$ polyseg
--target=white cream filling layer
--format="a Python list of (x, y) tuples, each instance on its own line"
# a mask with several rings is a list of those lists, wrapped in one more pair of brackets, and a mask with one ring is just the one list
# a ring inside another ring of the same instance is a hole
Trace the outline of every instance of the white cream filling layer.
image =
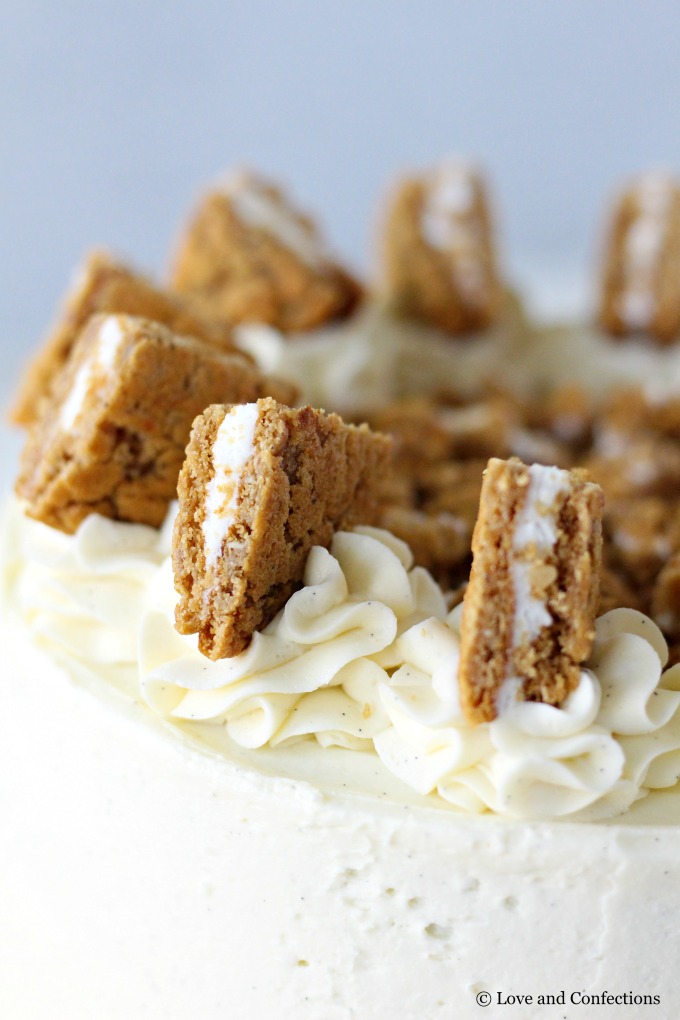
[(284, 203), (273, 198), (256, 178), (243, 172), (231, 175), (222, 185), (222, 190), (229, 198), (236, 216), (246, 225), (264, 230), (310, 266), (314, 267), (325, 261), (325, 252), (322, 244), (314, 229), (301, 222)]
[(482, 258), (483, 239), (479, 224), (472, 217), (475, 198), (475, 173), (472, 167), (463, 162), (445, 164), (437, 168), (431, 177), (427, 190), (421, 221), (422, 234), (427, 243), (440, 250), (456, 252), (455, 276), (457, 284), (465, 296), (472, 302), (482, 301), (485, 297), (489, 282)]
[(569, 473), (558, 468), (533, 465), (529, 468), (530, 481), (522, 508), (517, 516), (513, 540), (513, 551), (515, 555), (511, 565), (511, 574), (514, 592), (515, 608), (513, 631), (512, 652), (524, 642), (534, 640), (542, 628), (551, 625), (552, 617), (544, 601), (532, 593), (531, 571), (534, 564), (534, 558), (524, 558), (526, 553), (533, 549), (538, 555), (545, 555), (553, 549), (557, 541), (556, 516), (552, 509), (558, 500), (569, 488)]
[(90, 354), (82, 364), (75, 377), (70, 393), (62, 407), (59, 418), (59, 425), (64, 432), (72, 429), (82, 408), (88, 393), (91, 381), (96, 372), (106, 372), (112, 369), (119, 349), (124, 339), (124, 333), (117, 316), (111, 316), (106, 318), (101, 324), (96, 342)]
[(667, 234), (667, 217), (672, 200), (674, 189), (672, 180), (666, 173), (656, 172), (646, 175), (641, 179), (638, 192), (640, 207), (639, 216), (629, 229), (625, 244), (624, 263), (625, 282), (621, 302), (620, 313), (625, 325), (631, 330), (643, 330), (649, 328), (655, 312), (654, 278)]
[(204, 518), (202, 526), (206, 566), (214, 566), (219, 558), (234, 523), (234, 516), (237, 505), (240, 479), (244, 468), (254, 453), (254, 437), (258, 416), (257, 403), (234, 406), (228, 413), (219, 428), (212, 448), (213, 474), (207, 486)]

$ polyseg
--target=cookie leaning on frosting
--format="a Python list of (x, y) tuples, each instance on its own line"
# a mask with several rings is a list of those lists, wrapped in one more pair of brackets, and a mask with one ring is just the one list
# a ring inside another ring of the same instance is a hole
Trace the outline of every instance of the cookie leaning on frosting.
[(492, 459), (486, 469), (472, 545), (474, 558), (468, 587), (463, 602), (459, 680), (464, 708), (472, 722), (491, 721), (516, 698), (560, 706), (579, 683), (581, 668), (592, 650), (599, 593), (599, 574), (601, 557), (603, 496), (600, 487), (583, 479), (579, 472)]
[(376, 493), (391, 448), (388, 438), (363, 427), (345, 425), (340, 418), (308, 407), (294, 410), (269, 399), (230, 407), (211, 406), (195, 421), (179, 483), (179, 507), (174, 536), (175, 584), (182, 597), (177, 610), (177, 625), (181, 633), (199, 633), (199, 648), (212, 659), (238, 654), (249, 642), (254, 630), (267, 625), (302, 580), (307, 556), (313, 546), (329, 544), (336, 530), (357, 523), (369, 523), (375, 514)]

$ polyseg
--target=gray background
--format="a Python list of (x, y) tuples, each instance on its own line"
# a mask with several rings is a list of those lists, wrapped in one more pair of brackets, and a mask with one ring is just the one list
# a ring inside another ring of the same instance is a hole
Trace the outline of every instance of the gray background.
[(656, 163), (680, 167), (680, 6), (671, 0), (526, 0), (394, 0), (204, 3), (17, 0), (1, 4), (0, 57), (1, 161), (0, 348), (3, 358), (1, 393), (6, 396), (28, 352), (39, 340), (76, 262), (87, 248), (100, 243), (114, 248), (148, 271), (162, 273), (181, 222), (201, 185), (234, 163), (248, 163), (289, 184), (302, 203), (319, 214), (335, 247), (360, 270), (369, 268), (378, 206), (386, 184), (402, 167), (423, 165), (447, 153), (471, 154), (483, 162), (494, 184), (505, 257), (512, 273), (543, 304), (577, 301), (587, 290), (607, 192), (622, 177)]

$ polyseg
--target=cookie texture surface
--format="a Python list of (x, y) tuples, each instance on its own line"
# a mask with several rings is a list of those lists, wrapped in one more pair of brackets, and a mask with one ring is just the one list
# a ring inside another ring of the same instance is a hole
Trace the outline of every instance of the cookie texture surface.
[(212, 659), (234, 656), (247, 647), (254, 632), (267, 625), (302, 581), (307, 554), (314, 545), (328, 546), (335, 531), (360, 523), (374, 523), (376, 488), (389, 458), (390, 440), (369, 430), (367, 426), (348, 426), (337, 416), (307, 407), (291, 410), (270, 398), (240, 407), (212, 406), (196, 419), (179, 483), (180, 508), (173, 538), (173, 561), (176, 587), (181, 597), (176, 610), (176, 628), (182, 633), (199, 633), (199, 650)]
[(28, 434), (16, 491), (26, 502), (27, 514), (51, 526), (72, 533), (89, 513), (158, 526), (163, 522), (170, 501), (176, 497), (177, 482), (193, 420), (203, 408), (216, 400), (252, 401), (268, 391), (266, 381), (250, 361), (234, 352), (224, 352), (191, 338), (179, 337), (158, 323), (130, 316), (102, 315), (92, 317), (75, 346), (41, 418)]
[(478, 518), (473, 536), (473, 565), (464, 600), (459, 675), (461, 703), (472, 723), (494, 720), (508, 700), (516, 698), (559, 705), (578, 684), (581, 664), (587, 659), (592, 646), (599, 591), (603, 498), (601, 489), (575, 472), (536, 465), (529, 467), (517, 460), (503, 461), (492, 458), (485, 473)]
[(196, 314), (179, 298), (158, 288), (143, 276), (103, 252), (96, 251), (85, 260), (67, 297), (52, 331), (28, 368), (11, 411), (11, 417), (17, 425), (30, 425), (38, 417), (54, 380), (65, 363), (80, 333), (92, 315), (98, 313), (127, 314), (160, 322), (177, 334), (193, 336), (218, 347), (229, 349), (234, 347), (229, 330)]
[(603, 329), (614, 338), (642, 335), (661, 345), (667, 345), (677, 340), (680, 334), (680, 183), (664, 171), (650, 171), (634, 181), (620, 196), (613, 211), (604, 259), (599, 308), (599, 322)]
[(480, 330), (495, 322), (499, 314), (503, 290), (498, 274), (489, 206), (483, 181), (478, 172), (465, 163), (452, 161), (441, 164), (425, 175), (405, 180), (396, 190), (388, 212), (383, 242), (384, 286), (391, 304), (402, 315), (420, 320), (453, 335), (461, 335)]
[(329, 257), (315, 224), (291, 205), (280, 190), (252, 173), (243, 171), (232, 175), (219, 187), (204, 196), (180, 243), (171, 280), (173, 290), (190, 298), (210, 315), (228, 323), (254, 322), (267, 323), (286, 332), (303, 331), (348, 314), (360, 298), (360, 288), (354, 279)]

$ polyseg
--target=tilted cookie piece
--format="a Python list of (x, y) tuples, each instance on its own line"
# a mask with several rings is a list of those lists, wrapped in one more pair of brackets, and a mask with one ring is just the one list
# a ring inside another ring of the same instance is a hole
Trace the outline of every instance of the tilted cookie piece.
[(98, 313), (127, 314), (160, 322), (178, 334), (193, 336), (221, 348), (230, 349), (234, 347), (229, 330), (223, 326), (205, 320), (188, 308), (180, 298), (159, 289), (143, 276), (103, 252), (95, 251), (88, 256), (78, 273), (51, 334), (28, 368), (11, 412), (12, 421), (20, 425), (29, 425), (38, 418), (53, 381), (65, 363), (78, 336), (92, 315)]
[(575, 472), (535, 465), (529, 467), (516, 460), (504, 461), (491, 459), (485, 473), (478, 518), (473, 537), (473, 565), (465, 597), (462, 621), (459, 681), (462, 706), (471, 722), (492, 721), (514, 698), (559, 705), (578, 684), (581, 664), (587, 659), (592, 646), (599, 593), (603, 498), (601, 489)]
[(212, 660), (236, 655), (249, 644), (253, 632), (265, 626), (302, 582), (307, 554), (314, 545), (328, 546), (335, 531), (359, 523), (373, 522), (375, 494), (389, 455), (390, 440), (364, 426), (348, 426), (337, 416), (307, 407), (294, 410), (267, 399), (239, 407), (213, 406), (195, 421), (179, 483), (180, 508), (175, 527), (173, 546), (175, 585), (181, 597), (176, 612), (176, 627), (182, 633), (199, 633), (199, 649)]
[(360, 296), (360, 289), (355, 280), (329, 257), (318, 230), (313, 222), (294, 208), (280, 190), (253, 173), (242, 171), (233, 174), (203, 198), (180, 243), (170, 284), (176, 291), (192, 299), (209, 314), (228, 323), (253, 322), (267, 323), (287, 332), (308, 330), (324, 322), (350, 314)]
[(397, 189), (388, 212), (383, 246), (385, 290), (390, 301), (398, 312), (455, 335), (463, 334), (482, 329), (494, 323), (499, 316), (503, 291), (497, 268), (489, 206), (483, 181), (478, 172), (465, 163), (452, 161), (440, 164), (423, 176), (406, 180)]
[(603, 329), (612, 336), (620, 338), (632, 335), (645, 335), (662, 346), (675, 342), (680, 332), (680, 185), (669, 173), (651, 170), (635, 181), (621, 194), (614, 208), (604, 259), (599, 308), (599, 320)]
[(170, 501), (176, 497), (177, 482), (193, 420), (200, 411), (217, 400), (249, 401), (269, 392), (267, 382), (251, 362), (236, 352), (224, 352), (192, 338), (179, 337), (157, 322), (121, 315), (101, 315), (92, 317), (75, 346), (41, 418), (29, 433), (16, 490), (27, 502), (27, 514), (65, 532), (73, 532), (84, 518), (94, 512), (113, 518), (158, 526), (162, 523)]

